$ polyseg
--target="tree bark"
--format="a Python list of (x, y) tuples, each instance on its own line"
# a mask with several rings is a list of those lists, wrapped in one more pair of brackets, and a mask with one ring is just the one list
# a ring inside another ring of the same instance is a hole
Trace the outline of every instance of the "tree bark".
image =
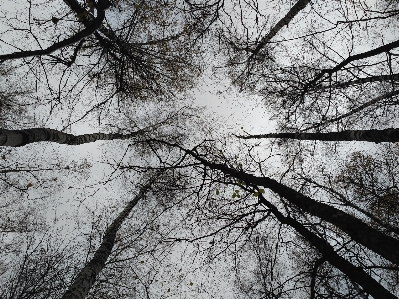
[(46, 128), (37, 128), (17, 130), (0, 129), (0, 146), (6, 146), (17, 147), (24, 146), (31, 143), (44, 141), (53, 142), (70, 145), (78, 145), (93, 142), (100, 140), (124, 140), (139, 136), (152, 131), (168, 121), (168, 118), (166, 120), (154, 125), (145, 128), (129, 134), (109, 133), (97, 133), (78, 135), (68, 134), (57, 130)]
[(129, 202), (125, 208), (112, 223), (105, 233), (102, 243), (95, 253), (93, 257), (84, 267), (77, 276), (69, 288), (62, 297), (62, 299), (84, 299), (95, 282), (98, 275), (103, 269), (115, 243), (116, 234), (129, 213), (138, 202), (147, 192), (154, 181), (153, 178), (150, 182), (143, 186), (134, 199)]
[(365, 141), (378, 143), (381, 142), (399, 142), (399, 129), (395, 128), (388, 128), (390, 129), (376, 130), (348, 130), (339, 132), (317, 133), (275, 133), (255, 135), (241, 136), (237, 136), (238, 138), (245, 139), (252, 139), (275, 138), (293, 139), (304, 140), (334, 141)]

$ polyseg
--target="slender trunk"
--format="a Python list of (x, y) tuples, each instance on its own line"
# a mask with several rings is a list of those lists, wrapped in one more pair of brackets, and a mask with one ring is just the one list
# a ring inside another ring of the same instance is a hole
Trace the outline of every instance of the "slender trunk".
[(299, 0), (289, 11), (270, 31), (267, 35), (263, 37), (253, 52), (249, 59), (250, 60), (257, 55), (262, 48), (281, 30), (284, 26), (288, 26), (288, 25), (296, 15), (310, 3), (310, 0)]
[(366, 52), (350, 56), (334, 67), (330, 69), (323, 69), (314, 79), (307, 83), (304, 87), (304, 91), (306, 94), (306, 91), (326, 74), (331, 75), (336, 72), (342, 69), (347, 65), (352, 62), (363, 59), (367, 58), (384, 53), (386, 53), (395, 48), (399, 47), (399, 40), (387, 44), (379, 47)]
[[(358, 284), (375, 299), (397, 299), (397, 297), (392, 294), (359, 267), (357, 267), (342, 257), (338, 255), (332, 246), (326, 241), (307, 229), (303, 224), (288, 216), (284, 216), (275, 206), (270, 203), (260, 194), (260, 202), (269, 208), (279, 221), (292, 227), (307, 240), (323, 255), (323, 259), (319, 259), (318, 262), (321, 263), (324, 259), (343, 273), (348, 276), (351, 281)], [(314, 282), (311, 289), (311, 293), (314, 292)]]
[(129, 202), (125, 208), (112, 223), (105, 233), (102, 243), (95, 253), (92, 259), (85, 265), (69, 288), (64, 294), (61, 299), (84, 299), (95, 282), (98, 275), (105, 266), (105, 264), (111, 252), (115, 242), (116, 234), (129, 213), (138, 202), (147, 192), (153, 182), (152, 179), (149, 183), (143, 186), (135, 198)]
[(335, 89), (339, 89), (349, 87), (355, 85), (359, 85), (367, 83), (380, 82), (388, 81), (394, 82), (399, 80), (399, 74), (393, 74), (391, 75), (380, 75), (372, 76), (344, 82), (338, 82), (338, 83), (320, 86), (316, 86), (308, 90), (314, 91), (323, 90)]
[(17, 130), (0, 129), (0, 146), (6, 146), (17, 147), (24, 146), (31, 143), (45, 141), (71, 145), (78, 145), (93, 142), (100, 140), (124, 140), (143, 135), (156, 129), (169, 121), (170, 117), (167, 118), (167, 119), (157, 124), (149, 126), (132, 133), (127, 134), (111, 133), (97, 133), (78, 135), (68, 134), (57, 130), (46, 128), (37, 128)]
[(334, 141), (365, 141), (378, 143), (381, 142), (399, 142), (399, 129), (393, 128), (378, 130), (348, 130), (339, 132), (317, 133), (275, 133), (255, 135), (241, 136), (237, 136), (238, 138), (245, 139), (252, 139), (275, 138), (293, 139), (304, 140)]
[(355, 241), (385, 258), (395, 264), (399, 264), (399, 240), (391, 237), (371, 227), (357, 218), (345, 212), (323, 203), (316, 201), (309, 197), (268, 177), (259, 177), (234, 169), (230, 168), (223, 164), (209, 162), (194, 152), (183, 148), (174, 144), (163, 142), (165, 144), (178, 147), (199, 161), (204, 165), (212, 169), (219, 170), (225, 174), (245, 182), (249, 185), (260, 186), (267, 188), (286, 199), (290, 203), (308, 213), (334, 225), (349, 235)]
[(389, 232), (393, 232), (399, 236), (399, 228), (395, 227), (390, 224), (383, 221), (379, 218), (373, 215), (371, 212), (356, 205), (350, 200), (348, 200), (345, 196), (333, 189), (329, 187), (320, 184), (315, 181), (312, 180), (304, 177), (303, 179), (312, 184), (327, 191), (331, 194), (332, 194), (337, 197), (336, 198), (347, 206), (348, 206), (360, 212), (370, 218), (370, 219), (386, 229), (388, 233)]
[[(326, 262), (326, 259), (323, 257), (316, 260), (311, 274), (310, 293), (310, 299), (315, 299), (315, 294), (316, 278), (319, 267), (325, 262)], [(320, 250), (319, 251), (320, 253)]]
[(0, 146), (6, 146), (17, 147), (24, 146), (31, 143), (44, 141), (53, 142), (70, 145), (78, 145), (86, 143), (94, 142), (100, 140), (128, 139), (133, 137), (139, 135), (139, 132), (128, 134), (118, 134), (96, 133), (80, 135), (76, 135), (64, 133), (60, 131), (47, 128), (31, 128), (33, 129), (14, 130), (0, 129)]

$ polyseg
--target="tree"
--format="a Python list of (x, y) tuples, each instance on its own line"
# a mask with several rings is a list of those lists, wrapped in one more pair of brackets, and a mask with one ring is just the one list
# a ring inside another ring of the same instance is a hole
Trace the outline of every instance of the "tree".
[[(300, 10), (295, 18), (305, 17), (312, 22), (291, 24), (289, 29), (274, 35), (273, 30), (278, 23), (268, 32), (274, 38), (266, 42), (253, 41), (249, 35), (241, 38), (241, 44), (254, 45), (259, 48), (268, 47), (267, 54), (252, 62), (252, 68), (247, 72), (241, 71), (245, 65), (246, 48), (226, 41), (226, 53), (232, 57), (229, 72), (232, 81), (244, 91), (249, 90), (254, 91), (264, 99), (266, 107), (279, 122), (280, 131), (302, 131), (343, 130), (355, 128), (368, 129), (372, 123), (374, 129), (394, 125), (387, 116), (395, 114), (397, 102), (397, 73), (396, 66), (398, 41), (392, 39), (388, 33), (396, 30), (395, 22), (398, 12), (394, 9), (384, 9), (382, 5), (373, 9), (358, 1), (349, 1), (344, 4), (334, 1), (323, 7), (313, 4), (310, 11)], [(376, 35), (383, 39), (384, 43), (374, 43)], [(361, 34), (364, 30), (368, 32), (368, 37)], [(233, 35), (226, 40), (235, 40)], [(326, 15), (332, 16), (326, 19), (321, 16)], [(365, 50), (364, 45), (370, 45)]]
[[(359, 284), (363, 289), (377, 299), (383, 293), (381, 298), (385, 296), (393, 298), (396, 297), (375, 281), (372, 277), (337, 254), (333, 247), (326, 241), (306, 228), (303, 224), (290, 216), (285, 216), (271, 203), (263, 196), (264, 190), (260, 189), (256, 186), (262, 186), (269, 189), (287, 200), (287, 203), (292, 205), (293, 212), (297, 209), (303, 213), (308, 213), (322, 220), (330, 223), (350, 236), (351, 239), (361, 244), (396, 264), (397, 257), (395, 248), (398, 241), (397, 239), (388, 237), (373, 229), (365, 223), (357, 218), (333, 207), (316, 201), (272, 179), (265, 177), (259, 177), (245, 172), (241, 170), (229, 167), (224, 163), (219, 163), (210, 161), (203, 156), (210, 156), (208, 151), (206, 155), (198, 151), (198, 147), (193, 150), (185, 149), (177, 145), (173, 145), (181, 149), (184, 153), (193, 157), (202, 164), (205, 169), (208, 168), (212, 170), (219, 171), (232, 179), (242, 188), (247, 191), (254, 192), (259, 198), (260, 203), (267, 207), (281, 223), (291, 226), (296, 231), (300, 234), (317, 249), (328, 262), (349, 277), (350, 280)], [(385, 250), (390, 251), (390, 253), (384, 254)], [(210, 148), (205, 146), (205, 150)], [(164, 143), (171, 146), (172, 144)], [(373, 245), (376, 240), (378, 241)]]
[(96, 251), (93, 257), (81, 270), (71, 285), (62, 297), (63, 298), (85, 298), (92, 286), (95, 282), (98, 275), (104, 267), (115, 243), (116, 235), (123, 222), (140, 199), (145, 196), (146, 193), (153, 183), (153, 179), (150, 179), (149, 183), (143, 186), (135, 197), (127, 204), (125, 208), (113, 222), (104, 234), (103, 240), (100, 246)]
[[(357, 242), (395, 264), (399, 263), (399, 257), (396, 250), (399, 241), (369, 226), (361, 220), (343, 211), (326, 204), (316, 201), (309, 197), (268, 177), (254, 175), (239, 169), (232, 168), (223, 163), (215, 162), (205, 158), (199, 151), (203, 147), (196, 147), (195, 150), (188, 150), (176, 144), (172, 144), (166, 141), (149, 139), (141, 141), (138, 143), (157, 144), (163, 144), (167, 146), (176, 147), (199, 162), (205, 170), (208, 168), (212, 170), (219, 171), (232, 179), (243, 189), (247, 192), (253, 193), (258, 197), (261, 204), (267, 207), (280, 222), (290, 226), (314, 246), (322, 255), (327, 261), (344, 273), (353, 281), (359, 284), (363, 289), (377, 298), (382, 295), (394, 297), (385, 288), (380, 285), (370, 276), (337, 254), (332, 246), (328, 242), (309, 230), (300, 222), (290, 216), (286, 216), (279, 211), (277, 207), (265, 199), (263, 195), (264, 191), (256, 186), (262, 186), (269, 189), (284, 198), (294, 211), (297, 210), (309, 214), (329, 223), (338, 229), (346, 233), (353, 241)], [(204, 149), (209, 151), (209, 147), (205, 145)], [(237, 197), (237, 193), (232, 197)]]
[[(4, 39), (12, 49), (11, 53), (0, 55), (2, 63), (10, 62), (20, 75), (33, 80), (34, 89), (47, 101), (29, 101), (26, 105), (46, 107), (50, 115), (59, 110), (63, 117), (62, 108), (75, 111), (73, 120), (66, 113), (63, 122), (64, 129), (96, 113), (100, 118), (107, 111), (114, 113), (122, 108), (122, 103), (176, 101), (177, 96), (192, 87), (196, 77), (201, 74), (201, 57), (196, 39), (204, 32), (197, 33), (195, 28), (206, 26), (208, 19), (202, 19), (205, 25), (198, 24), (200, 18), (193, 18), (202, 11), (186, 9), (187, 4), (170, 1), (142, 1), (135, 3), (121, 1), (117, 4), (109, 1), (99, 1), (96, 5), (96, 17), (76, 0), (65, 0), (63, 6), (48, 8), (45, 15), (41, 15), (40, 6), (32, 3), (14, 19), (3, 18), (4, 27), (15, 33), (15, 37), (4, 33)], [(26, 48), (21, 49), (17, 46), (16, 33), (28, 31), (28, 35), (20, 36), (27, 44)], [(23, 28), (19, 31), (14, 29), (25, 24), (30, 24), (27, 28)], [(116, 18), (117, 22), (109, 21)]]
[(251, 139), (274, 138), (288, 139), (309, 140), (332, 141), (366, 141), (378, 143), (381, 142), (399, 142), (399, 139), (397, 138), (399, 130), (391, 128), (393, 129), (377, 130), (349, 130), (337, 132), (319, 133), (276, 133), (256, 135), (240, 136), (236, 136), (243, 139)]

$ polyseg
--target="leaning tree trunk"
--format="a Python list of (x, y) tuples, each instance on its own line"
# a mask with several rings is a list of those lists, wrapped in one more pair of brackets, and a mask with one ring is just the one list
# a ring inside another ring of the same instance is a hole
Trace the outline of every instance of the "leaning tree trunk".
[(339, 132), (317, 133), (275, 133), (255, 135), (237, 136), (238, 138), (245, 139), (252, 139), (275, 138), (307, 140), (332, 141), (365, 141), (378, 143), (381, 142), (399, 142), (399, 129), (395, 128), (388, 128), (390, 129), (376, 130), (348, 130)]
[[(317, 217), (334, 225), (346, 233), (355, 241), (371, 250), (395, 264), (399, 264), (399, 240), (389, 236), (371, 227), (359, 219), (345, 212), (323, 203), (316, 201), (309, 197), (268, 177), (259, 177), (228, 167), (223, 164), (210, 162), (203, 158), (195, 152), (184, 148), (174, 144), (163, 142), (165, 144), (179, 148), (199, 161), (204, 165), (212, 169), (219, 170), (225, 174), (245, 182), (247, 185), (260, 186), (267, 188), (286, 199), (289, 202), (303, 211)], [(154, 141), (159, 143), (159, 140)]]
[(31, 143), (46, 141), (69, 145), (78, 145), (93, 142), (100, 140), (121, 140), (128, 139), (146, 134), (156, 129), (168, 121), (168, 118), (166, 120), (154, 125), (145, 128), (129, 134), (109, 133), (97, 133), (78, 135), (68, 134), (57, 130), (46, 128), (37, 128), (17, 130), (0, 129), (0, 146), (6, 146), (17, 147), (24, 146)]
[(269, 32), (266, 36), (263, 37), (253, 52), (249, 59), (250, 60), (257, 55), (262, 48), (281, 30), (284, 26), (288, 26), (288, 25), (296, 15), (310, 3), (310, 0), (299, 0), (289, 11)]
[[(340, 270), (343, 273), (348, 276), (351, 281), (358, 284), (368, 293), (376, 299), (393, 299), (397, 298), (369, 275), (360, 268), (354, 265), (339, 255), (329, 243), (312, 232), (299, 222), (289, 216), (284, 216), (274, 205), (269, 202), (260, 194), (259, 196), (260, 202), (270, 209), (271, 211), (281, 223), (291, 226), (294, 229), (308, 241), (323, 255), (323, 259), (319, 261), (328, 261), (333, 266)], [(311, 286), (311, 293), (314, 292), (314, 280)]]
[(100, 140), (128, 139), (136, 136), (140, 134), (140, 131), (129, 134), (97, 133), (78, 135), (68, 134), (60, 131), (47, 128), (31, 128), (33, 129), (12, 130), (0, 129), (0, 146), (6, 146), (17, 147), (24, 146), (31, 143), (45, 141), (71, 145), (78, 145), (93, 142)]
[(95, 253), (93, 257), (83, 268), (63, 296), (62, 299), (84, 299), (95, 282), (98, 275), (103, 269), (115, 243), (116, 234), (129, 213), (138, 202), (146, 193), (154, 181), (153, 179), (144, 186), (141, 189), (134, 199), (129, 202), (125, 208), (112, 223), (105, 233), (102, 243)]

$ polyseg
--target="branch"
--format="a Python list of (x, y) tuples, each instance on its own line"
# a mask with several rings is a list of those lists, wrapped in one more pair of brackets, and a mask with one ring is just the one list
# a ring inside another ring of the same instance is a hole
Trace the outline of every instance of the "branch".
[(316, 124), (301, 130), (302, 131), (309, 131), (307, 130), (318, 128), (338, 121), (354, 114), (379, 102), (380, 101), (399, 95), (399, 90), (394, 90), (394, 91), (384, 94), (373, 99), (357, 107), (346, 113), (334, 118), (332, 118), (318, 124)]
[(393, 42), (374, 49), (369, 51), (351, 56), (350, 56), (339, 64), (334, 67), (330, 69), (324, 69), (311, 81), (307, 83), (304, 87), (304, 93), (315, 83), (322, 78), (325, 74), (329, 74), (330, 75), (339, 70), (340, 70), (350, 63), (354, 61), (363, 59), (377, 55), (383, 53), (388, 52), (393, 49), (397, 47), (399, 47), (399, 40)]
[(27, 51), (16, 52), (8, 54), (0, 55), (0, 63), (9, 60), (14, 59), (25, 58), (35, 56), (49, 55), (55, 51), (61, 49), (65, 47), (73, 44), (90, 35), (100, 28), (105, 17), (105, 10), (110, 6), (110, 2), (107, 0), (102, 0), (104, 1), (99, 1), (99, 5), (97, 7), (97, 17), (92, 21), (90, 26), (77, 33), (71, 37), (63, 40), (63, 41), (55, 43), (48, 48), (39, 50)]

